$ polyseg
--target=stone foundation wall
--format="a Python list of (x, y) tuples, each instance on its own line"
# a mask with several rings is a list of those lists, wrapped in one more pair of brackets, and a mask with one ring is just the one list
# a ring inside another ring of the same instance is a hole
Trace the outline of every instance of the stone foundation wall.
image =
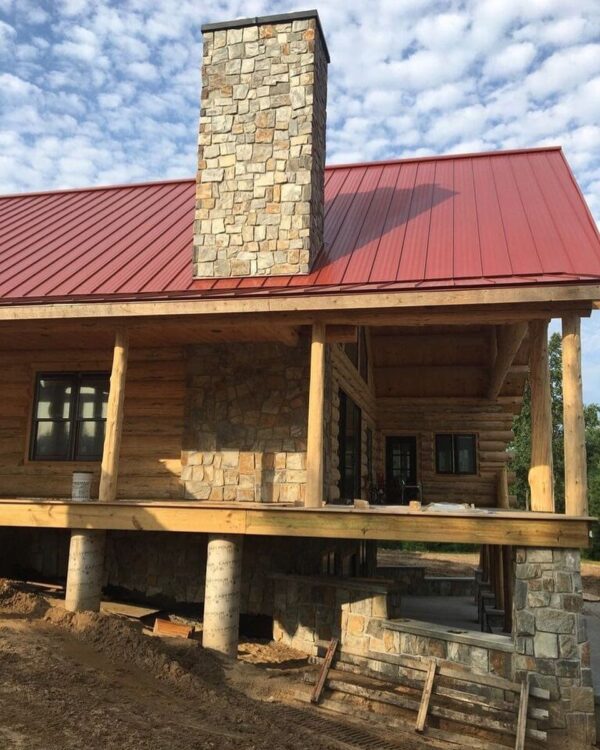
[(515, 643), (514, 678), (520, 681), (528, 675), (531, 683), (550, 691), (549, 746), (564, 747), (567, 740), (569, 748), (590, 747), (595, 741), (594, 697), (590, 657), (590, 649), (583, 612), (583, 601), (579, 550), (568, 550), (523, 548), (515, 550), (515, 577), (513, 631)]
[(199, 500), (277, 502), (303, 503), (306, 475), (306, 437), (308, 412), (309, 362), (309, 344), (303, 338), (296, 347), (289, 347), (276, 343), (199, 344), (188, 351), (188, 399), (182, 465), (182, 476), (186, 497)]
[(473, 632), (457, 632), (440, 625), (401, 618), (401, 597), (399, 581), (370, 579), (325, 578), (275, 575), (274, 624), (274, 639), (299, 649), (310, 655), (316, 655), (321, 644), (337, 636), (342, 649), (357, 657), (363, 657), (371, 668), (378, 663), (377, 654), (386, 654), (434, 657), (464, 666), (479, 674), (494, 674), (510, 680), (512, 671), (513, 645), (511, 637)]

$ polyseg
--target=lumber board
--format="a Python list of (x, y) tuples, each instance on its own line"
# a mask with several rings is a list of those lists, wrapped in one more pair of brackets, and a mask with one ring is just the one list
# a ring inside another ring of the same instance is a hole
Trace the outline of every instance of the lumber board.
[(527, 675), (521, 686), (519, 706), (516, 735), (515, 750), (524, 750), (525, 744), (525, 739), (527, 732), (527, 721), (529, 690), (529, 679)]
[(589, 531), (593, 519), (550, 514), (512, 511), (496, 511), (486, 516), (477, 512), (449, 513), (415, 513), (401, 508), (390, 510), (370, 507), (367, 511), (344, 506), (329, 506), (317, 509), (274, 505), (193, 501), (147, 500), (120, 500), (114, 503), (75, 503), (66, 500), (31, 498), (0, 499), (0, 526), (203, 532), (252, 534), (262, 536), (292, 536), (326, 538), (414, 541), (453, 541), (466, 543), (511, 544), (523, 546), (569, 548), (589, 546)]
[(339, 640), (337, 638), (333, 638), (330, 643), (326, 654), (322, 664), (320, 672), (316, 681), (314, 689), (310, 699), (312, 704), (318, 704), (327, 679), (329, 670), (333, 661), (334, 656), (339, 644)]
[(154, 635), (172, 637), (178, 637), (188, 639), (194, 635), (195, 627), (188, 625), (174, 622), (157, 617), (154, 622), (153, 631)]
[(423, 732), (425, 728), (425, 724), (432, 692), (436, 669), (436, 662), (431, 659), (428, 669), (426, 677), (421, 700), (416, 721), (415, 728), (417, 732)]

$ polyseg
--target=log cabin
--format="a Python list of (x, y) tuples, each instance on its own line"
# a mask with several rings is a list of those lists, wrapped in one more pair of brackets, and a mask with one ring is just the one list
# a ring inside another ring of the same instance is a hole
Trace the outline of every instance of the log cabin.
[[(548, 727), (553, 738), (575, 737), (586, 748), (594, 736), (593, 688), (582, 604), (579, 552), (589, 541), (579, 325), (600, 300), (600, 236), (561, 148), (541, 148), (325, 166), (325, 136), (328, 52), (318, 15), (313, 11), (204, 25), (202, 96), (196, 179), (10, 195), (0, 197), (0, 521), (2, 573), (23, 569), (66, 578), (66, 607), (98, 610), (103, 586), (148, 598), (203, 604), (205, 646), (231, 656), (237, 652), (239, 613), (273, 617), (273, 635), (308, 650), (336, 634), (347, 648), (364, 653), (408, 649), (409, 639), (367, 636), (368, 623), (349, 625), (352, 611), (398, 634), (398, 582), (377, 576), (377, 541), (459, 542), (481, 546), (482, 572), (497, 608), (504, 611), (504, 633), (462, 639), (460, 654), (446, 645), (445, 658), (547, 689), (556, 706)], [(550, 319), (562, 319), (566, 512), (554, 512), (551, 404), (547, 340)], [(531, 390), (532, 436), (529, 507), (515, 508), (508, 447), (527, 381)], [(91, 477), (91, 502), (72, 498), (73, 475)], [(419, 628), (421, 652), (451, 635)], [(323, 590), (334, 590), (331, 616), (320, 619)]]

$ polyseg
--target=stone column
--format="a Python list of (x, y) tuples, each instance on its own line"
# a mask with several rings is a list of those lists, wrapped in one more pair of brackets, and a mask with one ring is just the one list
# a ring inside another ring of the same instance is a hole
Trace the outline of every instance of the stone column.
[(515, 579), (513, 621), (513, 633), (515, 648), (513, 667), (515, 681), (521, 681), (529, 672), (531, 684), (550, 691), (550, 717), (548, 723), (548, 746), (571, 749), (590, 747), (595, 743), (594, 696), (590, 663), (590, 650), (583, 613), (583, 601), (580, 568), (580, 554), (578, 550), (516, 548), (515, 553)]
[(99, 611), (101, 601), (102, 587), (104, 580), (104, 563), (106, 532), (97, 530), (78, 530), (74, 529), (71, 533), (66, 589), (65, 606), (66, 610), (75, 612), (88, 610)]
[(236, 657), (238, 644), (241, 586), (243, 537), (236, 535), (210, 535), (208, 544), (204, 606), (203, 635), (203, 646), (226, 655), (232, 658)]

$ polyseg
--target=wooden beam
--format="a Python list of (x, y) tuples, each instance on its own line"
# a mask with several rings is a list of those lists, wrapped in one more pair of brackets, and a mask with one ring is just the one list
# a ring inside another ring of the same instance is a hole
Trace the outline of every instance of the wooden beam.
[(392, 309), (447, 306), (564, 303), (580, 302), (590, 306), (600, 295), (600, 284), (562, 284), (551, 285), (525, 285), (506, 288), (498, 287), (482, 289), (439, 290), (434, 289), (382, 292), (342, 293), (287, 295), (238, 295), (233, 297), (205, 296), (199, 299), (160, 299), (143, 301), (79, 302), (55, 302), (51, 304), (0, 305), (0, 320), (128, 317), (133, 316), (210, 315), (225, 313), (240, 313), (298, 311), (318, 312), (330, 310)]
[(305, 507), (318, 507), (322, 504), (323, 496), (324, 423), (325, 356), (325, 325), (320, 322), (313, 323), (312, 334), (309, 395), (306, 470)]
[(326, 343), (356, 343), (358, 335), (358, 327), (354, 325), (329, 325), (326, 330)]
[(116, 499), (120, 449), (122, 432), (124, 401), (129, 343), (128, 332), (120, 329), (116, 334), (115, 339), (105, 430), (105, 434), (101, 467), (99, 498), (100, 502), (112, 502)]
[(326, 654), (323, 661), (319, 675), (310, 698), (310, 702), (314, 704), (318, 704), (327, 679), (328, 674), (332, 664), (334, 656), (339, 644), (339, 640), (337, 638), (333, 638), (329, 644)]
[(548, 321), (535, 321), (530, 324), (530, 375), (531, 397), (531, 461), (528, 479), (531, 491), (531, 511), (554, 512), (553, 464), (552, 457), (552, 424), (550, 378), (548, 355)]
[(517, 724), (516, 735), (515, 750), (524, 750), (527, 725), (528, 704), (529, 696), (529, 674), (527, 674), (521, 686)]
[(267, 507), (263, 504), (215, 503), (192, 501), (142, 501), (120, 500), (113, 503), (83, 503), (60, 500), (20, 499), (0, 499), (0, 526), (13, 526), (45, 528), (106, 529), (116, 530), (248, 534), (273, 536), (437, 542), (447, 541), (472, 544), (510, 544), (518, 546), (569, 548), (588, 547), (591, 524), (594, 519), (552, 514), (519, 511), (467, 512), (409, 512), (407, 508), (357, 510), (344, 506), (326, 506), (322, 508)]
[(500, 393), (510, 368), (528, 330), (528, 325), (524, 323), (515, 324), (501, 327), (498, 334), (497, 353), (494, 363), (491, 369), (487, 395), (489, 399), (496, 399)]
[(299, 332), (297, 328), (293, 327), (278, 327), (276, 330), (277, 340), (286, 345), (293, 347), (297, 346), (299, 339)]
[(580, 317), (574, 315), (569, 315), (562, 318), (562, 373), (564, 430), (565, 513), (569, 515), (587, 514), (588, 510), (585, 429), (582, 389)]

